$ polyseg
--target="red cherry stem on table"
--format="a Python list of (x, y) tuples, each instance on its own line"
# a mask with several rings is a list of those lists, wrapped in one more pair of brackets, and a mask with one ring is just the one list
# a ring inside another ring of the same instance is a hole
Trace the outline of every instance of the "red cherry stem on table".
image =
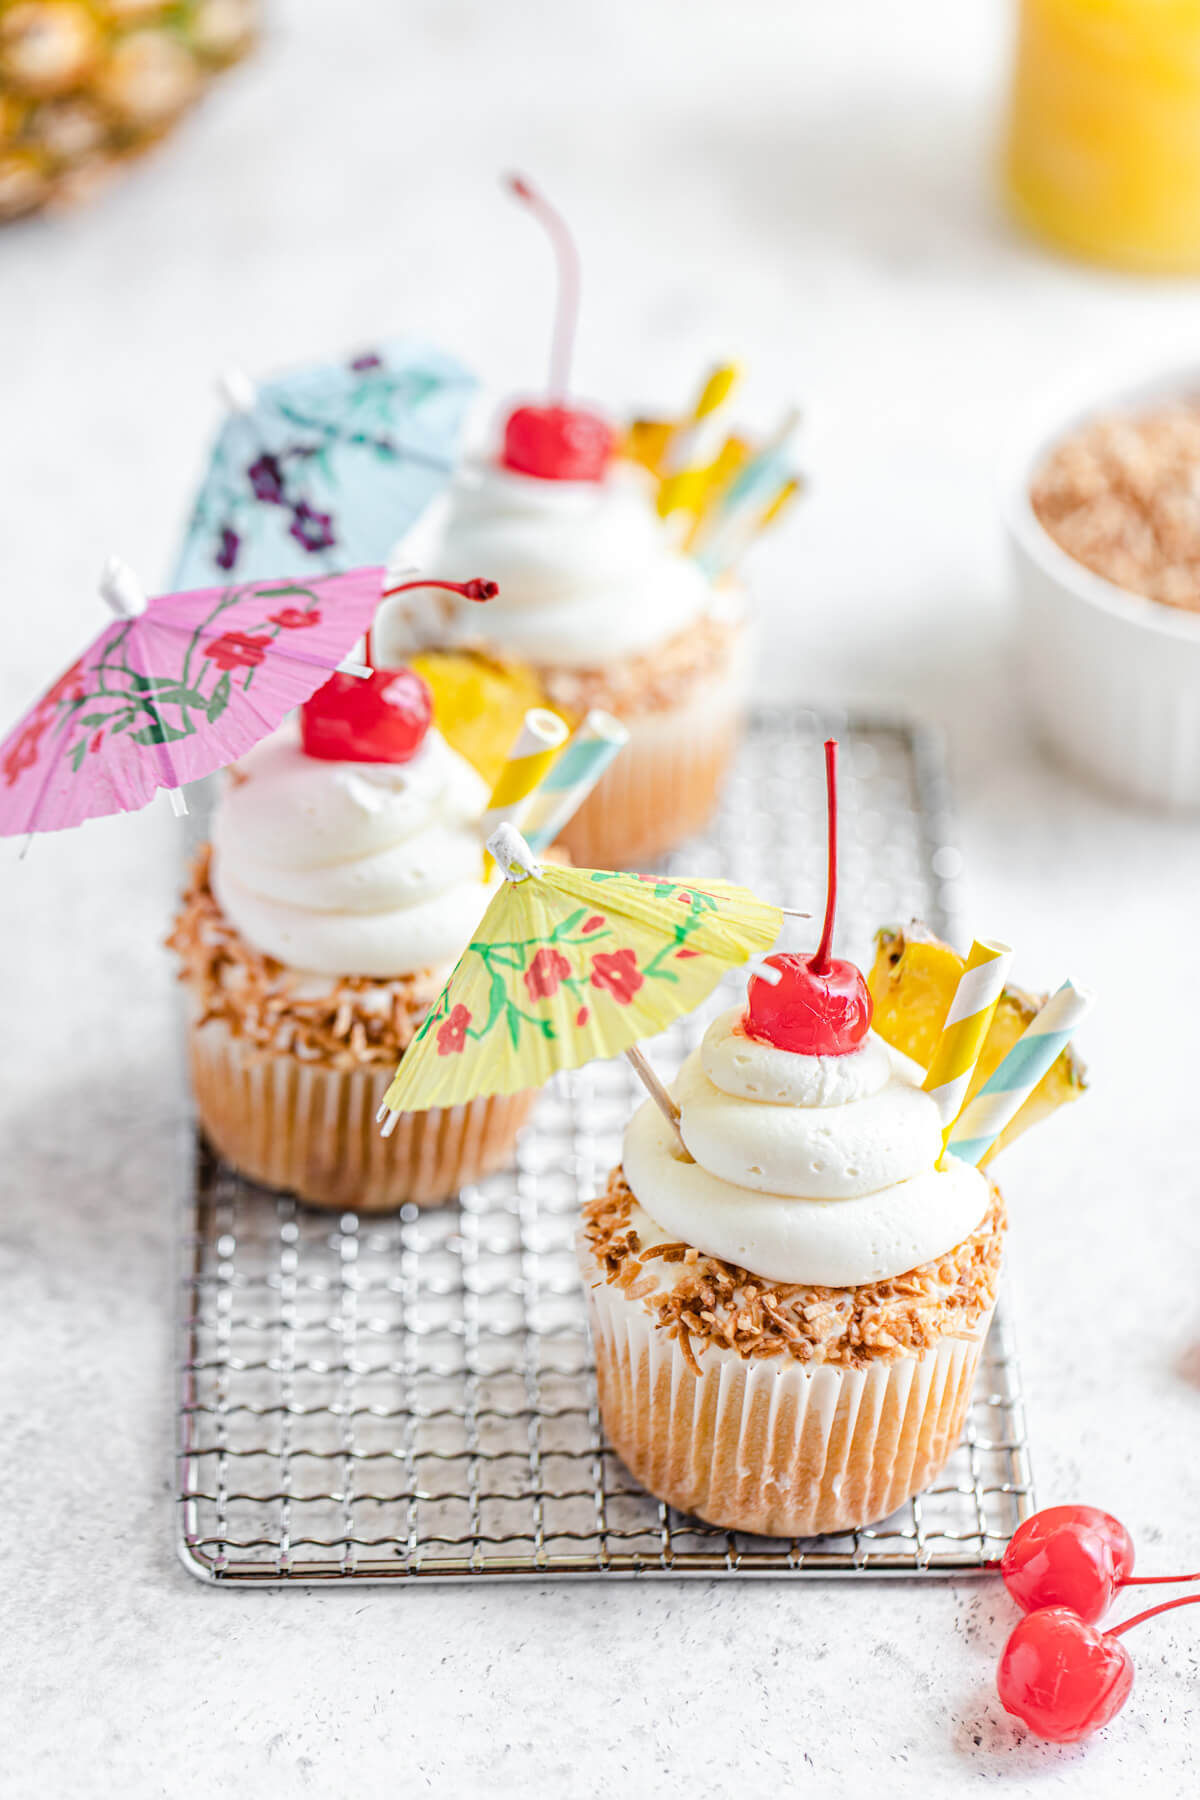
[[(494, 598), (499, 592), (499, 585), (493, 581), (476, 578), (464, 583), (457, 583), (434, 579), (412, 579), (383, 590), (383, 598), (388, 598), (406, 591), (423, 588), (432, 588), (453, 593), (463, 598), (476, 602), (483, 602)], [(374, 668), (372, 649), (372, 630), (368, 628), (365, 635), (365, 660), (368, 667)]]
[(1105, 1635), (1111, 1637), (1119, 1637), (1128, 1631), (1155, 1616), (1181, 1607), (1200, 1604), (1200, 1594), (1178, 1598), (1147, 1609), (1114, 1627), (1106, 1629)]
[(837, 857), (837, 740), (830, 738), (824, 744), (827, 788), (827, 895), (822, 934), (816, 951), (809, 961), (809, 968), (816, 974), (827, 974), (831, 965), (830, 953), (836, 912), (838, 868)]
[(546, 230), (554, 251), (558, 272), (558, 291), (551, 354), (549, 388), (552, 399), (565, 402), (579, 310), (580, 286), (580, 265), (578, 252), (568, 227), (562, 217), (526, 179), (517, 174), (505, 177), (508, 190), (525, 204)]

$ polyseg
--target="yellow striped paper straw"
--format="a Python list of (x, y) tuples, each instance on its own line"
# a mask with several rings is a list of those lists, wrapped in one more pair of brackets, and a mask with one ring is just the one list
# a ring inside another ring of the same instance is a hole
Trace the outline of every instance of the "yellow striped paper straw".
[(609, 765), (627, 742), (630, 733), (615, 716), (594, 708), (587, 714), (530, 798), (523, 825), (523, 834), (533, 852), (541, 851), (553, 842), (562, 828), (577, 811)]
[(1007, 945), (987, 940), (975, 940), (953, 998), (923, 1086), (937, 1104), (945, 1139), (961, 1110), (1011, 964), (1012, 952)]
[(665, 518), (678, 509), (694, 510), (708, 470), (720, 452), (722, 441), (721, 428), (714, 416), (723, 405), (739, 379), (739, 369), (733, 364), (717, 366), (710, 372), (687, 420), (672, 433), (663, 456), (657, 506), (660, 516)]
[(568, 735), (568, 726), (559, 716), (544, 708), (531, 708), (525, 715), (521, 728), (498, 778), (481, 821), (481, 830), (485, 841), (501, 823), (517, 820), (523, 811), (528, 798), (539, 785)]
[(978, 1092), (966, 1103), (953, 1126), (947, 1146), (950, 1153), (961, 1160), (978, 1166), (1060, 1054), (1093, 1002), (1092, 992), (1067, 981), (1048, 999)]
[(732, 433), (725, 440), (712, 465), (706, 470), (697, 471), (697, 491), (693, 508), (693, 515), (683, 547), (689, 554), (703, 538), (731, 482), (750, 460), (751, 446), (745, 438)]

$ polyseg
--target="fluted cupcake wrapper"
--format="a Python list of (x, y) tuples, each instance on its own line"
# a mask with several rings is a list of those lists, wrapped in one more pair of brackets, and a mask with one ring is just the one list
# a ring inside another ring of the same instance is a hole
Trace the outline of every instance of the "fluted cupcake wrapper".
[(558, 837), (578, 867), (639, 867), (652, 862), (706, 826), (715, 809), (726, 773), (742, 733), (745, 704), (745, 676), (740, 655), (732, 668), (715, 679), (707, 678), (682, 700), (668, 707), (621, 717), (630, 739)]
[(509, 1160), (517, 1133), (531, 1114), (537, 1095), (531, 1092), (475, 1100), (464, 1106), (403, 1115), (391, 1137), (383, 1138), (375, 1118), (393, 1074), (388, 1068), (339, 1070), (280, 1051), (264, 1051), (233, 1035), (223, 1022), (214, 1020), (189, 1028), (189, 1060), (197, 1109), (204, 1132), (216, 1150), (244, 1174), (270, 1187), (286, 1190), (316, 1206), (365, 1212), (391, 1211), (405, 1203), (428, 1205), (444, 1201)]
[(643, 1305), (604, 1281), (599, 1265), (584, 1246), (580, 1257), (588, 1296), (601, 1413), (608, 1439), (634, 1476), (656, 1497), (723, 1528), (784, 1537), (843, 1531), (884, 1518), (935, 1479), (960, 1439), (990, 1313), (975, 1338), (946, 1337), (922, 1354), (875, 1362), (860, 1370), (834, 1364), (806, 1365), (782, 1358), (743, 1359), (732, 1351), (711, 1344), (700, 1357), (697, 1376), (678, 1343), (657, 1326)]

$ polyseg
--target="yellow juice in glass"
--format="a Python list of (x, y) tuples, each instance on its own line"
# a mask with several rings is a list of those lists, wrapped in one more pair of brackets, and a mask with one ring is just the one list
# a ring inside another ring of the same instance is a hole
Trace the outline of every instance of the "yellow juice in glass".
[(1115, 265), (1148, 272), (1200, 271), (1200, 0), (1022, 0), (1005, 171), (1008, 193), (1020, 218), (1036, 232), (1068, 250)]

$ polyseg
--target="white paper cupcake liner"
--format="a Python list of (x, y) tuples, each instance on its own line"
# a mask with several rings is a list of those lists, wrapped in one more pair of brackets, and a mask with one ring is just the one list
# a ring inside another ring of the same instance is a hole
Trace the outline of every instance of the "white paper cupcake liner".
[(530, 1116), (536, 1093), (478, 1099), (464, 1106), (403, 1115), (391, 1137), (383, 1138), (375, 1118), (393, 1074), (389, 1069), (338, 1070), (279, 1051), (263, 1051), (233, 1036), (224, 1022), (213, 1020), (189, 1029), (189, 1060), (199, 1120), (214, 1148), (244, 1174), (268, 1186), (289, 1191), (315, 1206), (371, 1212), (390, 1211), (408, 1202), (424, 1206), (442, 1201), (509, 1161), (517, 1133)]
[(658, 1327), (640, 1300), (630, 1301), (605, 1279), (586, 1246), (580, 1253), (588, 1295), (601, 1413), (608, 1438), (632, 1474), (656, 1497), (722, 1528), (787, 1537), (848, 1530), (884, 1518), (935, 1479), (959, 1440), (990, 1315), (982, 1321), (978, 1338), (945, 1337), (928, 1351), (858, 1370), (838, 1365), (805, 1365), (783, 1358), (746, 1359), (712, 1344), (698, 1358), (701, 1374), (695, 1373), (677, 1342)]

